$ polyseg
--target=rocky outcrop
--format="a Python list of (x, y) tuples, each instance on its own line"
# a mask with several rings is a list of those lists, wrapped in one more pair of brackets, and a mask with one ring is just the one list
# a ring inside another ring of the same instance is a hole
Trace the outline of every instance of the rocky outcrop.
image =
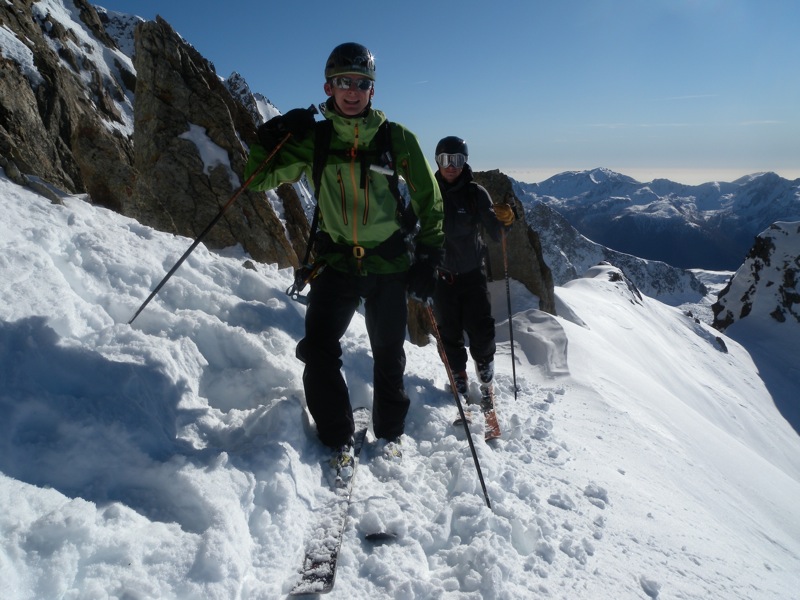
[[(243, 173), (247, 158), (247, 150), (239, 140), (255, 140), (255, 125), (252, 117), (244, 107), (233, 99), (216, 74), (212, 65), (192, 47), (184, 42), (166, 21), (159, 19), (139, 25), (136, 30), (135, 63), (137, 78), (134, 139), (136, 169), (139, 174), (136, 184), (136, 205), (128, 213), (142, 222), (157, 228), (194, 238), (203, 231), (242, 184), (239, 174)], [(240, 243), (254, 259), (284, 267), (299, 264), (284, 230), (265, 194), (244, 190), (222, 219), (208, 234), (204, 242), (211, 247), (227, 247)]]
[(714, 314), (713, 326), (723, 332), (736, 322), (749, 317), (772, 319), (779, 323), (800, 325), (800, 222), (779, 222), (772, 225), (758, 236), (745, 261), (719, 295), (718, 300), (712, 307)]
[(250, 115), (257, 126), (277, 115), (281, 112), (265, 97), (261, 94), (252, 92), (249, 85), (241, 74), (234, 72), (223, 83), (233, 98), (240, 102)]
[(94, 8), (83, 0), (75, 0), (65, 5), (74, 20), (63, 24), (46, 10), (46, 4), (11, 0), (0, 4), (0, 19), (4, 26), (2, 53), (0, 57), (0, 154), (15, 165), (23, 174), (34, 176), (69, 193), (88, 192), (96, 203), (118, 209), (124, 205), (133, 190), (132, 147), (129, 137), (132, 127), (132, 83), (135, 79), (129, 59), (115, 48), (113, 42), (105, 33)]
[[(549, 268), (544, 259), (541, 242), (538, 233), (526, 223), (524, 208), (512, 189), (512, 181), (498, 170), (474, 173), (475, 181), (487, 189), (494, 203), (507, 203), (514, 206), (517, 216), (517, 221), (506, 234), (506, 245), (508, 276), (524, 284), (528, 290), (539, 298), (540, 309), (551, 314), (556, 314), (553, 277)], [(487, 271), (491, 280), (502, 280), (505, 276), (505, 266), (502, 242), (495, 242), (487, 235), (483, 235), (488, 251)]]
[[(246, 143), (255, 139), (255, 128), (262, 116), (253, 113), (223, 85), (212, 65), (159, 18), (155, 23), (101, 9), (99, 13), (86, 0), (63, 0), (63, 7), (20, 0), (0, 2), (0, 98), (0, 164), (14, 180), (58, 201), (63, 194), (87, 193), (89, 201), (112, 209), (158, 229), (194, 237), (203, 231), (241, 184), (247, 152)], [(287, 266), (299, 264), (293, 246), (302, 247), (308, 235), (308, 223), (297, 195), (287, 190), (274, 194), (244, 192), (203, 241), (215, 249), (239, 244), (257, 260)], [(251, 107), (269, 104), (254, 97)], [(274, 207), (286, 218), (285, 228)], [(137, 57), (135, 67), (129, 55)]]
[(800, 379), (798, 360), (800, 353), (800, 221), (774, 223), (757, 236), (745, 260), (712, 306), (714, 317), (713, 326), (746, 347), (771, 395), (776, 407), (796, 431), (800, 434), (800, 400), (797, 393), (797, 384)]

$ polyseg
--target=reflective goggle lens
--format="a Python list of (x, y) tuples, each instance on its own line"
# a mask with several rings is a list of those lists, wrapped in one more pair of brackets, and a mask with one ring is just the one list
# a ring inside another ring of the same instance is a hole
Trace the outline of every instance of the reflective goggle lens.
[(467, 159), (466, 155), (458, 153), (454, 154), (440, 153), (442, 154), (437, 155), (436, 160), (437, 164), (442, 168), (446, 168), (451, 165), (455, 168), (463, 168), (466, 163)]
[(343, 90), (348, 90), (354, 88), (356, 88), (361, 91), (367, 91), (373, 88), (373, 81), (368, 79), (354, 79), (350, 77), (336, 77), (332, 79), (332, 84), (337, 88)]

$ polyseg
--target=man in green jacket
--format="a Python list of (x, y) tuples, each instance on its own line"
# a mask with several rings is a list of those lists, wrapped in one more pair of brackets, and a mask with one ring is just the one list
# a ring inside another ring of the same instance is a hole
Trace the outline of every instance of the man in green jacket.
[[(316, 192), (319, 212), (319, 229), (314, 244), (317, 265), (326, 265), (311, 282), (305, 324), (305, 336), (298, 344), (297, 355), (305, 364), (303, 379), (307, 405), (314, 419), (321, 442), (335, 450), (336, 459), (345, 467), (351, 454), (354, 425), (348, 389), (341, 372), (341, 339), (362, 299), (374, 361), (373, 426), (375, 436), (387, 441), (387, 452), (396, 454), (409, 406), (403, 380), (406, 359), (404, 349), (407, 316), (406, 289), (413, 299), (429, 303), (435, 286), (435, 271), (442, 259), (443, 211), (440, 189), (415, 136), (399, 124), (391, 123), (391, 165), (406, 182), (412, 208), (418, 220), (413, 262), (407, 250), (398, 201), (392, 191), (389, 177), (376, 167), (384, 166), (377, 154), (380, 127), (387, 116), (371, 107), (375, 80), (375, 59), (368, 49), (356, 42), (337, 45), (326, 62), (324, 91), (329, 98), (320, 108), (324, 118), (332, 122), (332, 134)], [(299, 180), (303, 174), (312, 182), (317, 124), (310, 109), (294, 109), (265, 123), (259, 129), (259, 143), (252, 146), (245, 176), (249, 177), (282, 141), (279, 151), (251, 183), (253, 189), (265, 190)]]

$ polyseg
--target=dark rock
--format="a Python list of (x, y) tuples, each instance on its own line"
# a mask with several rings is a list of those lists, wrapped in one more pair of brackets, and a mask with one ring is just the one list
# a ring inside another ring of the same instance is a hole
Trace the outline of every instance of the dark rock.
[[(30, 49), (31, 61), (18, 63), (4, 55), (0, 59), (0, 156), (17, 181), (58, 201), (63, 194), (87, 194), (89, 200), (162, 230), (196, 238), (240, 187), (247, 154), (246, 143), (255, 139), (255, 117), (226, 89), (209, 62), (177, 35), (165, 21), (147, 22), (128, 17), (119, 22), (101, 9), (102, 16), (86, 0), (74, 0), (73, 20), (62, 22), (42, 4), (14, 0), (0, 4), (0, 22), (16, 35), (17, 50)], [(298, 265), (298, 258), (270, 201), (277, 196), (244, 191), (203, 241), (213, 249), (240, 244), (254, 259), (284, 266)], [(290, 240), (299, 248), (309, 225), (296, 195), (280, 191)], [(217, 150), (223, 164), (205, 164), (197, 145), (185, 135), (191, 131)], [(106, 24), (122, 39), (127, 50), (137, 56), (137, 68), (119, 49)], [(137, 52), (131, 52), (131, 31), (139, 29)]]
[(733, 324), (753, 314), (768, 316), (778, 322), (800, 324), (800, 293), (797, 288), (800, 274), (800, 222), (780, 222), (772, 225), (757, 237), (743, 264), (720, 293), (717, 301), (712, 307), (714, 318), (713, 326), (723, 332)]
[[(506, 247), (508, 270), (508, 276), (524, 284), (528, 290), (539, 298), (540, 309), (551, 314), (556, 314), (553, 279), (552, 274), (544, 259), (539, 234), (526, 223), (524, 207), (514, 193), (511, 180), (498, 170), (474, 173), (475, 181), (487, 189), (494, 203), (507, 203), (516, 207), (517, 220), (506, 234)], [(505, 276), (505, 265), (502, 242), (495, 242), (487, 235), (483, 235), (487, 245), (489, 258), (487, 268), (492, 280), (502, 280)]]
[[(247, 160), (247, 151), (239, 139), (255, 139), (255, 127), (252, 118), (242, 105), (234, 100), (219, 79), (211, 64), (180, 38), (166, 21), (160, 18), (153, 22), (143, 22), (136, 29), (136, 55), (137, 86), (135, 110), (135, 167), (139, 174), (135, 188), (136, 204), (128, 214), (153, 227), (194, 238), (203, 232), (243, 183), (240, 178)], [(240, 243), (255, 260), (286, 266), (298, 266), (298, 259), (290, 245), (281, 223), (264, 193), (244, 190), (204, 240), (209, 247), (222, 248)], [(200, 156), (202, 147), (212, 148), (216, 152), (213, 158)]]

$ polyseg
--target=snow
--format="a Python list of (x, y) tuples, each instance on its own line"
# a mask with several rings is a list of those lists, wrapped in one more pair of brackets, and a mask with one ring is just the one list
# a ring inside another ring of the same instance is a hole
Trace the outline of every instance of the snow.
[(227, 151), (212, 141), (207, 134), (207, 130), (199, 125), (189, 123), (189, 130), (178, 137), (185, 139), (193, 143), (196, 147), (204, 166), (203, 172), (208, 176), (216, 166), (221, 166), (227, 171), (232, 190), (238, 189), (241, 185), (240, 179), (231, 167), (229, 157)]
[(121, 52), (128, 57), (132, 58), (135, 50), (135, 29), (138, 24), (145, 20), (140, 17), (106, 9), (100, 6), (94, 6), (104, 25), (105, 30), (112, 38)]
[(32, 50), (21, 41), (14, 32), (4, 25), (0, 25), (0, 55), (16, 63), (22, 73), (28, 80), (32, 88), (36, 89), (43, 81), (41, 74), (35, 66), (33, 54)]
[(254, 96), (258, 113), (261, 117), (261, 122), (265, 122), (281, 113), (271, 104), (271, 102), (261, 94), (256, 93)]
[[(322, 517), (316, 510), (331, 498), (325, 464), (329, 452), (318, 443), (303, 404), (302, 368), (293, 351), (303, 332), (304, 307), (284, 295), (293, 274), (266, 264), (247, 270), (240, 250), (212, 253), (200, 244), (131, 326), (126, 322), (192, 241), (163, 233), (69, 195), (56, 206), (0, 176), (0, 190), (0, 597), (10, 600), (63, 598), (258, 599), (284, 597), (296, 580), (306, 538)], [(435, 346), (408, 346), (407, 389), (412, 401), (400, 463), (385, 460), (370, 432), (356, 477), (333, 598), (733, 598), (784, 599), (796, 596), (800, 575), (800, 439), (776, 409), (751, 355), (740, 343), (649, 297), (637, 298), (606, 265), (556, 289), (559, 317), (543, 314), (521, 284), (511, 281), (518, 400), (514, 400), (505, 282), (491, 283), (497, 322), (497, 406), (504, 437), (488, 444), (482, 440), (482, 420), (476, 412), (471, 431), (493, 508), (486, 507), (464, 432), (450, 425), (457, 412)], [(343, 339), (345, 370), (355, 406), (371, 405), (371, 359), (363, 318), (359, 313)], [(382, 527), (399, 535), (393, 543), (371, 544), (364, 535)], [(771, 388), (794, 386), (799, 382), (776, 378)]]
[[(91, 89), (95, 74), (85, 66), (90, 62), (100, 75), (104, 87), (111, 90), (110, 96), (118, 111), (121, 122), (102, 117), (103, 123), (111, 131), (117, 130), (128, 138), (133, 132), (133, 93), (120, 83), (122, 79), (120, 65), (132, 75), (136, 72), (130, 57), (119, 50), (107, 47), (95, 38), (80, 18), (80, 10), (70, 3), (71, 8), (61, 0), (41, 0), (31, 5), (31, 13), (49, 32), (53, 26), (52, 21), (59, 23), (72, 34), (73, 41), (68, 37), (65, 45), (70, 54), (81, 59), (78, 63), (82, 69), (78, 74), (87, 89)], [(65, 69), (72, 71), (73, 67), (62, 55), (62, 42), (56, 38), (44, 36), (45, 40), (54, 52), (61, 57), (61, 62)]]

